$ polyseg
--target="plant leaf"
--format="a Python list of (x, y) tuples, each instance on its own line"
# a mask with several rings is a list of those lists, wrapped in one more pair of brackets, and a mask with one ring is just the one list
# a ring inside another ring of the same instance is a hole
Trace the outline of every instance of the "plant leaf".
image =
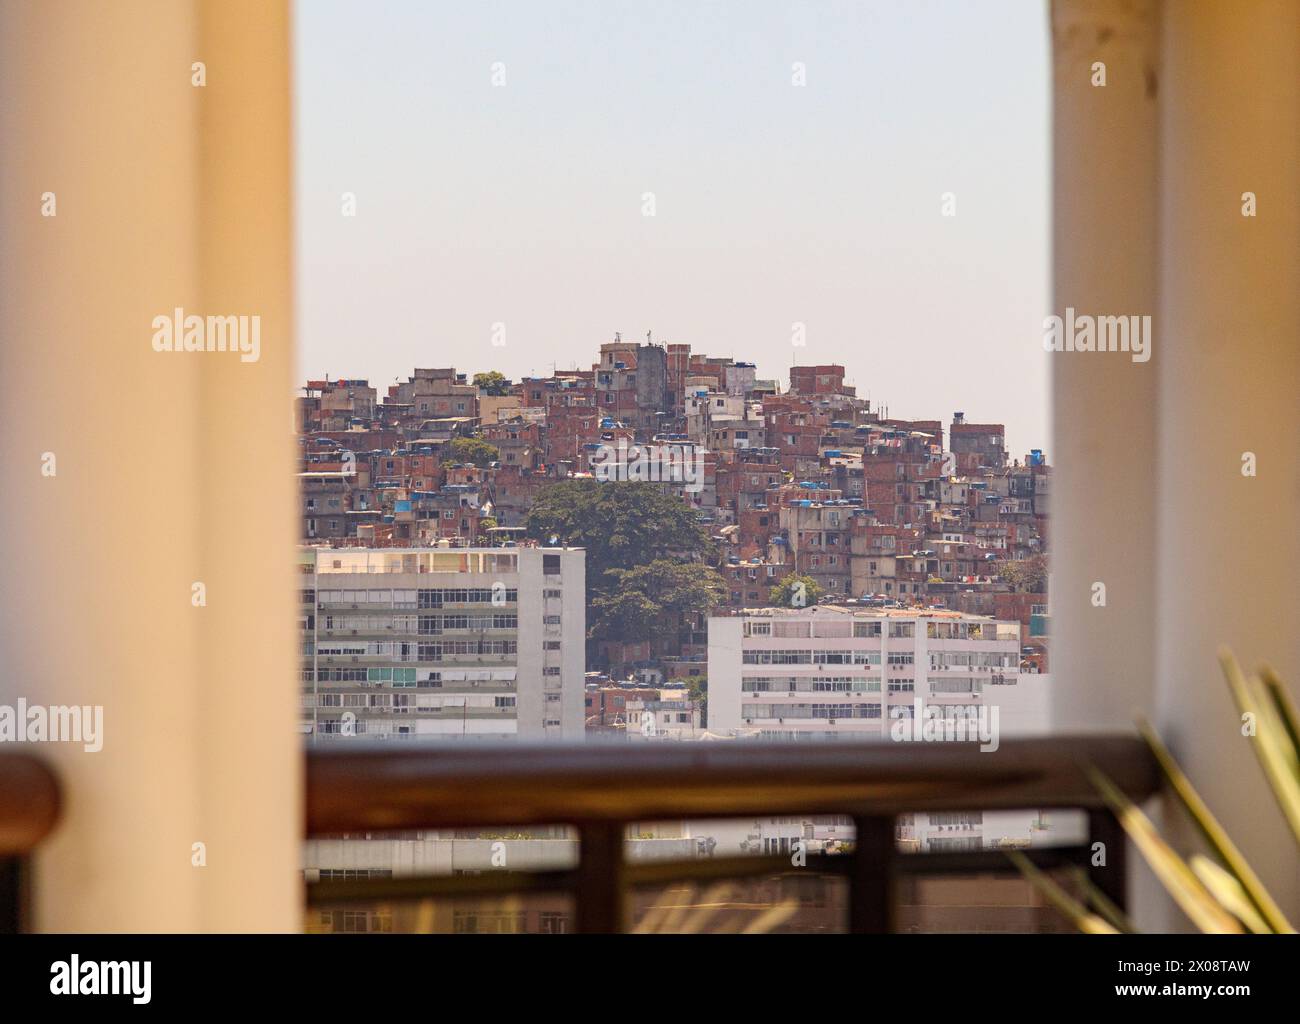
[(1286, 727), (1278, 717), (1272, 697), (1267, 694), (1264, 685), (1246, 678), (1231, 653), (1225, 648), (1220, 650), (1220, 660), (1231, 691), (1241, 713), (1252, 713), (1257, 721), (1252, 746), (1296, 839), (1300, 844), (1300, 782), (1293, 763), (1294, 752), (1286, 738)]
[(1087, 900), (1107, 922), (1119, 932), (1132, 934), (1138, 931), (1127, 917), (1102, 890), (1093, 883), (1084, 869), (1076, 867), (1076, 880), (1082, 889)]
[(1258, 934), (1271, 934), (1275, 931), (1259, 914), (1239, 881), (1229, 872), (1203, 854), (1194, 854), (1190, 861), (1191, 869), (1206, 888), (1223, 907), (1239, 919), (1251, 931)]
[(1193, 785), (1149, 723), (1139, 718), (1138, 729), (1152, 752), (1175, 794), (1207, 842), (1240, 885), (1259, 916), (1266, 920), (1271, 931), (1293, 933), (1294, 929), (1239, 850), (1196, 791)]
[(1162, 838), (1150, 820), (1108, 777), (1091, 765), (1086, 771), (1115, 813), (1121, 825), (1143, 855), (1149, 865), (1178, 905), (1202, 933), (1235, 934), (1243, 932), (1241, 924), (1221, 907), (1184, 861)]
[(1300, 718), (1288, 692), (1274, 670), (1268, 666), (1262, 666), (1259, 672), (1260, 679), (1271, 697), (1290, 743), (1293, 766), (1300, 770)]
[(1081, 932), (1096, 934), (1114, 934), (1118, 930), (1102, 918), (1090, 912), (1070, 895), (1053, 879), (1039, 869), (1022, 852), (1015, 850), (1005, 850), (1007, 855), (1031, 884), (1040, 891), (1047, 900)]

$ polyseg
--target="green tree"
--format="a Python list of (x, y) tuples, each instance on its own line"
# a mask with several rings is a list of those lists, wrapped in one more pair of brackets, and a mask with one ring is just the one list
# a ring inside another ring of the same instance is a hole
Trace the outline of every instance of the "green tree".
[(694, 512), (685, 502), (650, 483), (627, 481), (601, 482), (591, 479), (561, 481), (543, 490), (533, 505), (525, 522), (527, 536), (548, 543), (553, 536), (558, 544), (586, 548), (586, 571), (590, 589), (604, 590), (606, 570), (634, 568), (665, 557), (692, 560), (708, 555), (712, 548), (709, 537), (696, 521)]
[(470, 463), (481, 468), (485, 468), (499, 459), (499, 448), (477, 437), (458, 437), (449, 442), (444, 449), (443, 461), (449, 463)]
[(635, 641), (677, 631), (686, 619), (710, 613), (720, 601), (724, 590), (724, 581), (717, 571), (704, 564), (657, 559), (647, 564), (630, 569), (611, 569), (606, 571), (602, 589), (591, 601), (592, 639)]
[(512, 384), (501, 372), (493, 371), (475, 373), (471, 382), (485, 394), (493, 396), (500, 396), (508, 394)]
[(792, 573), (782, 579), (779, 584), (769, 589), (769, 604), (786, 607), (805, 607), (815, 605), (823, 593), (822, 586), (812, 577), (804, 574)]
[(1022, 560), (1009, 560), (998, 563), (998, 574), (1001, 579), (1009, 584), (1013, 592), (1044, 593), (1047, 581), (1047, 561), (1044, 555), (1035, 555), (1028, 559)]
[(699, 706), (701, 715), (700, 723), (702, 728), (707, 728), (708, 703), (707, 690), (708, 686), (706, 677), (691, 677), (686, 679), (676, 681), (668, 685), (683, 685), (687, 689), (689, 698)]
[[(671, 613), (713, 607), (699, 592), (714, 585), (716, 572), (699, 563), (712, 553), (712, 543), (688, 504), (650, 483), (627, 481), (600, 482), (593, 479), (563, 480), (543, 490), (533, 505), (525, 523), (528, 538), (586, 549), (587, 619), (589, 624), (588, 665), (608, 664), (601, 652), (602, 641), (645, 639), (680, 632), (680, 614), (670, 623)], [(630, 571), (647, 570), (633, 575), (615, 575), (609, 570)], [(651, 563), (664, 563), (651, 570)]]

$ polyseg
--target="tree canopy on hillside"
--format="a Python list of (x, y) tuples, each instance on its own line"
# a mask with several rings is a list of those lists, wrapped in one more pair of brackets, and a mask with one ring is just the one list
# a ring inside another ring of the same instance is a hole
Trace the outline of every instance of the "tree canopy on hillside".
[(808, 607), (816, 604), (823, 592), (823, 588), (813, 577), (803, 574), (791, 573), (782, 579), (779, 584), (769, 589), (769, 604), (785, 607)]
[(444, 461), (450, 463), (469, 463), (484, 469), (499, 458), (499, 449), (481, 438), (471, 437), (458, 437), (449, 442), (444, 450)]
[(712, 548), (708, 535), (696, 521), (694, 510), (682, 500), (649, 483), (628, 481), (599, 482), (593, 479), (563, 480), (542, 491), (526, 518), (526, 535), (537, 540), (586, 549), (586, 574), (592, 589), (605, 589), (604, 573), (610, 569), (632, 569), (665, 557), (691, 560), (707, 555)]
[(593, 639), (644, 640), (679, 628), (685, 616), (706, 615), (716, 607), (724, 594), (724, 581), (717, 571), (704, 564), (657, 559), (645, 565), (630, 569), (610, 569), (605, 574), (604, 585), (591, 602), (591, 632)]
[(502, 396), (509, 393), (511, 385), (510, 381), (500, 372), (494, 370), (474, 374), (472, 381), (473, 385), (479, 388), (483, 393), (493, 396)]

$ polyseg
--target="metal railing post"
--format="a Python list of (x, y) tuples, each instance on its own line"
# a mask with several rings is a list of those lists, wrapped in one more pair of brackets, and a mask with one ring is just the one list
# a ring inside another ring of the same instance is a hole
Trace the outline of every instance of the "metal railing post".
[(854, 817), (856, 837), (852, 866), (849, 875), (849, 932), (879, 934), (895, 931), (895, 888), (894, 867), (897, 851), (894, 835), (895, 819), (890, 816)]
[(579, 828), (579, 859), (574, 890), (576, 930), (581, 933), (614, 934), (626, 929), (626, 904), (624, 850), (624, 825), (620, 823), (591, 823)]
[(1098, 808), (1088, 811), (1089, 861), (1088, 873), (1090, 881), (1122, 911), (1127, 911), (1127, 876), (1126, 835), (1110, 808)]

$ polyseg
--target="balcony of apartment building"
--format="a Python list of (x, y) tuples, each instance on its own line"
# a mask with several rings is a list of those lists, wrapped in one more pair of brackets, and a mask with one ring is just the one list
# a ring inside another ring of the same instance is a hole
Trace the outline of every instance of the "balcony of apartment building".
[[(771, 878), (789, 858), (710, 858), (644, 863), (625, 856), (626, 837), (644, 821), (830, 814), (855, 822), (851, 851), (818, 856), (809, 875), (843, 887), (847, 927), (878, 931), (899, 925), (900, 894), (923, 877), (959, 878), (1007, 867), (999, 851), (916, 853), (898, 849), (900, 821), (927, 810), (1082, 809), (1089, 825), (1080, 842), (1041, 857), (1075, 865), (1098, 837), (1116, 854), (1095, 881), (1152, 928), (1181, 921), (1150, 880), (1128, 869), (1123, 842), (1079, 766), (1094, 763), (1139, 800), (1159, 797), (1155, 768), (1132, 732), (1131, 710), (1144, 708), (1287, 913), (1300, 913), (1300, 889), (1280, 826), (1240, 797), (1252, 755), (1226, 717), (1214, 656), (1218, 643), (1300, 680), (1292, 566), (1300, 563), (1300, 538), (1289, 515), (1300, 487), (1295, 397), (1300, 370), (1296, 173), (1300, 162), (1300, 86), (1293, 71), (1300, 8), (1280, 0), (1054, 3), (1054, 307), (1104, 312), (1154, 311), (1153, 359), (1054, 358), (1052, 656), (1060, 737), (1006, 742), (995, 756), (962, 745), (670, 743), (431, 750), (346, 744), (306, 754), (300, 744), (296, 459), (289, 412), (293, 356), (290, 16), (284, 0), (70, 5), (52, 2), (0, 7), (0, 107), (15, 156), (0, 185), (0, 241), (9, 283), (0, 321), (4, 338), (63, 340), (0, 347), (8, 398), (0, 407), (0, 446), (9, 470), (0, 539), (5, 579), (0, 700), (102, 706), (107, 735), (98, 754), (64, 743), (0, 750), (0, 925), (58, 931), (300, 929), (306, 907), (510, 891), (565, 894), (580, 930), (625, 929), (644, 891), (685, 877), (701, 887), (734, 876)], [(573, 826), (580, 852), (574, 867), (438, 878), (301, 881), (305, 836), (421, 830)], [(147, 342), (150, 315), (184, 305), (261, 316), (261, 359), (158, 358)], [(177, 85), (177, 55), (200, 52), (213, 72), (203, 90)], [(57, 222), (40, 216), (38, 197), (55, 187), (61, 200)], [(80, 402), (76, 416), (48, 398), (52, 381)], [(1089, 65), (1100, 58), (1111, 68), (1107, 88), (1091, 88)], [(1259, 217), (1240, 216), (1242, 193), (1259, 196)], [(43, 452), (58, 455), (57, 476), (38, 472)], [(70, 593), (79, 596), (76, 630), (63, 614)], [(149, 394), (148, 419), (122, 394)], [(191, 866), (194, 843), (210, 851), (206, 868)], [(1106, 583), (1107, 604), (1093, 604), (1094, 582)], [(85, 532), (85, 509), (97, 509), (94, 537)], [(1248, 451), (1260, 470), (1239, 472)], [(64, 116), (72, 92), (81, 116)]]

